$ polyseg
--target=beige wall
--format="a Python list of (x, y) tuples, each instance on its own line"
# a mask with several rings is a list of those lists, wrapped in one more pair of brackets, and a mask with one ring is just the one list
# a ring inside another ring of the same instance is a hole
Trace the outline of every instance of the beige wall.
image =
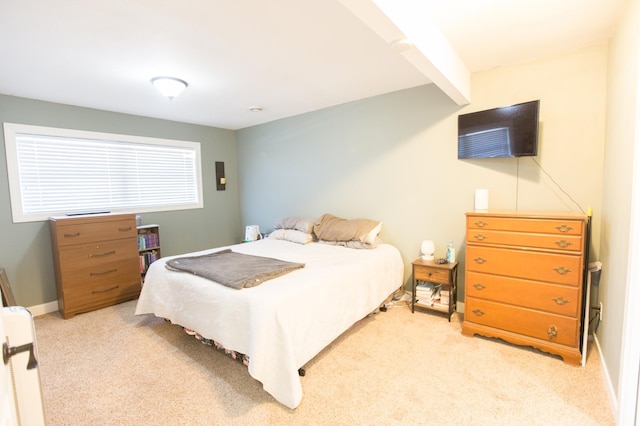
[(566, 55), (474, 74), (472, 78), (472, 104), (466, 109), (476, 110), (509, 103), (515, 100), (541, 99), (540, 128), (541, 133), (537, 164), (530, 158), (521, 158), (519, 162), (513, 162), (505, 172), (506, 176), (497, 176), (491, 184), (500, 189), (494, 195), (499, 208), (586, 211), (590, 205), (594, 211), (592, 245), (592, 259), (598, 257), (602, 196), (602, 179), (604, 144), (607, 52), (606, 45), (599, 45)]
[[(432, 85), (392, 93), (237, 131), (242, 224), (256, 223), (267, 231), (278, 217), (288, 215), (317, 217), (326, 212), (345, 217), (365, 217), (384, 221), (383, 239), (400, 247), (406, 266), (406, 282), (410, 277), (410, 262), (418, 256), (420, 241), (432, 238), (436, 244), (436, 256), (443, 256), (447, 240), (453, 240), (462, 259), (464, 254), (465, 212), (473, 209), (474, 189), (483, 187), (490, 190), (490, 209), (581, 210), (564, 191), (585, 210), (592, 205), (596, 219), (595, 234), (599, 234), (599, 219), (601, 210), (607, 51), (604, 44), (567, 55), (475, 74), (472, 80), (473, 103), (462, 110)], [(540, 151), (537, 160), (550, 176), (541, 171), (531, 158), (457, 160), (457, 117), (459, 113), (512, 104), (533, 99), (541, 99)], [(599, 238), (595, 237), (593, 251), (597, 257)]]

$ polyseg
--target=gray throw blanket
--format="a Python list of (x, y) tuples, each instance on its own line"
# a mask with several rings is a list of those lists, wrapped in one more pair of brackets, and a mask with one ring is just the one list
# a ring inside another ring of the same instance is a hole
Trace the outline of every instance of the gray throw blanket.
[(166, 262), (166, 268), (170, 270), (186, 272), (212, 280), (231, 288), (239, 289), (252, 287), (305, 266), (305, 263), (296, 263), (284, 261), (277, 259), (244, 254), (233, 252), (230, 248), (215, 253), (199, 256), (175, 258)]

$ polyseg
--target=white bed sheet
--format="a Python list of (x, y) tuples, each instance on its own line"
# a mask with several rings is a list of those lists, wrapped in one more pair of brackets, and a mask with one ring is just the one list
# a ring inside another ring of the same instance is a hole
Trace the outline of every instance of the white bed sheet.
[(403, 284), (404, 267), (399, 251), (393, 245), (381, 244), (375, 249), (353, 249), (316, 243), (303, 245), (281, 240), (265, 240), (219, 248), (188, 254), (199, 255), (229, 248), (237, 252), (305, 263), (305, 267), (252, 288), (236, 290), (188, 273), (167, 270), (163, 264), (172, 257), (161, 258), (150, 266), (136, 308), (135, 314), (152, 314), (196, 331), (204, 337), (218, 342), (226, 348), (246, 354), (250, 357), (248, 369), (250, 375), (262, 383), (265, 390), (281, 403), (291, 408), (298, 407), (302, 398), (302, 389), (297, 370), (352, 325), (374, 310), (391, 294)]

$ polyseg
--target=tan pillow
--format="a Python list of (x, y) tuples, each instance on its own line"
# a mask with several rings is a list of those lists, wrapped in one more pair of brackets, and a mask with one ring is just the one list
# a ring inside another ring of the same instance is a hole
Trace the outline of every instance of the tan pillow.
[(313, 230), (314, 223), (314, 219), (305, 218), (299, 217), (285, 217), (276, 221), (273, 229), (293, 229), (307, 234), (311, 234)]
[(371, 245), (375, 243), (377, 236), (381, 230), (382, 226), (381, 222), (365, 219), (353, 219), (349, 220), (336, 217), (330, 214), (325, 214), (316, 221), (314, 228), (314, 232), (319, 240), (328, 241), (340, 241), (344, 242), (351, 241), (356, 241), (364, 244)]

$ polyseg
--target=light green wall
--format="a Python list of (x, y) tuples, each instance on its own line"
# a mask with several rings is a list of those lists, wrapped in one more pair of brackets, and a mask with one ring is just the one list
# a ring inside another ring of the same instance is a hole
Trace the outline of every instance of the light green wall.
[[(102, 132), (185, 140), (200, 142), (203, 165), (204, 209), (142, 214), (143, 223), (156, 223), (160, 225), (162, 251), (163, 255), (177, 254), (236, 242), (243, 235), (239, 220), (239, 208), (235, 133), (232, 131), (76, 107), (0, 95), (0, 121)], [(48, 222), (12, 223), (4, 144), (4, 134), (0, 132), (0, 245), (0, 265), (6, 272), (18, 304), (26, 306), (39, 305), (56, 300), (56, 294)], [(216, 191), (214, 161), (224, 161), (228, 184), (226, 191)]]
[[(259, 224), (262, 230), (269, 230), (277, 218), (288, 215), (317, 217), (326, 212), (348, 218), (365, 217), (385, 222), (381, 238), (400, 249), (406, 266), (405, 283), (410, 279), (410, 262), (419, 255), (420, 241), (431, 238), (436, 244), (436, 256), (444, 256), (447, 241), (452, 239), (462, 261), (464, 254), (465, 212), (473, 209), (475, 188), (489, 188), (489, 206), (493, 209), (580, 211), (564, 190), (585, 210), (592, 205), (595, 217), (594, 234), (599, 235), (599, 217), (601, 210), (606, 82), (606, 46), (601, 45), (563, 56), (475, 74), (472, 78), (472, 104), (461, 109), (431, 84), (346, 104), (237, 131), (242, 224)], [(540, 148), (537, 161), (551, 177), (547, 176), (530, 158), (457, 160), (457, 114), (532, 100), (541, 100)], [(593, 253), (597, 256), (599, 238), (593, 238)], [(463, 300), (464, 289), (462, 272), (459, 300)]]
[[(637, 143), (640, 132), (638, 125), (639, 116), (638, 104), (640, 95), (638, 86), (640, 75), (640, 1), (634, 0), (629, 3), (629, 8), (625, 14), (622, 22), (611, 41), (609, 51), (606, 148), (604, 165), (603, 220), (602, 218), (601, 258), (603, 265), (600, 289), (600, 297), (604, 305), (604, 319), (596, 333), (614, 392), (618, 392), (621, 378), (621, 348), (625, 346), (623, 342), (623, 327), (628, 286), (640, 284), (629, 282), (629, 238), (632, 185), (640, 182), (632, 182), (633, 168), (640, 164), (633, 164), (633, 152), (640, 148)], [(635, 334), (637, 332), (637, 324), (629, 324)]]

